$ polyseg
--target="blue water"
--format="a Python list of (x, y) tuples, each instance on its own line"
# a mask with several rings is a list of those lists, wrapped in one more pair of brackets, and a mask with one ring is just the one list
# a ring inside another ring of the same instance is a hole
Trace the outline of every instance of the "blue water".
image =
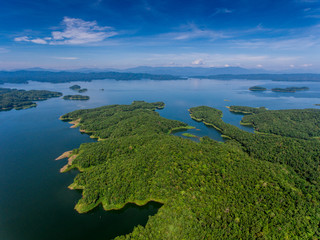
[[(165, 109), (157, 111), (164, 117), (183, 121), (196, 128), (187, 131), (198, 136), (208, 136), (219, 141), (224, 141), (217, 131), (191, 119), (187, 111), (190, 107), (205, 105), (217, 108), (223, 111), (223, 120), (252, 133), (253, 129), (239, 125), (242, 116), (230, 113), (226, 107), (232, 105), (243, 105), (255, 107), (265, 106), (270, 109), (316, 108), (313, 104), (320, 103), (320, 84), (313, 82), (298, 83), (263, 81), (225, 81), (192, 79), (181, 81), (124, 81), (100, 80), (89, 82), (78, 82), (58, 84), (33, 82), (26, 84), (5, 84), (0, 87), (24, 89), (28, 90), (33, 89), (59, 91), (65, 94), (77, 94), (68, 88), (74, 84), (78, 84), (89, 91), (82, 95), (90, 95), (90, 101), (67, 101), (60, 98), (51, 99), (38, 103), (38, 107), (24, 110), (0, 112), (0, 235), (0, 240), (75, 239), (110, 239), (122, 234), (130, 233), (135, 225), (146, 225), (149, 215), (155, 214), (161, 205), (152, 202), (144, 207), (130, 205), (120, 211), (107, 212), (99, 208), (87, 214), (79, 214), (73, 209), (77, 201), (81, 196), (81, 192), (68, 190), (67, 186), (71, 183), (77, 171), (62, 174), (58, 171), (66, 162), (53, 160), (65, 151), (78, 148), (81, 143), (94, 141), (85, 134), (81, 134), (78, 129), (71, 129), (69, 124), (58, 119), (63, 114), (78, 109), (91, 108), (111, 104), (129, 104), (135, 100), (144, 100), (149, 102), (162, 101), (166, 103)], [(250, 92), (248, 88), (255, 85), (264, 86), (268, 88), (278, 87), (305, 86), (310, 87), (309, 91), (292, 93)]]

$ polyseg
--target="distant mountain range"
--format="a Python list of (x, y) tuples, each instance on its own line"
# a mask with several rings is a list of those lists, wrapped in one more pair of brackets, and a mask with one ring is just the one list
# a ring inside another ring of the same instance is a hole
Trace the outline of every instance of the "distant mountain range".
[(130, 73), (108, 72), (71, 72), (63, 71), (59, 72), (47, 71), (40, 71), (36, 70), (30, 71), (20, 70), (22, 71), (0, 71), (0, 84), (7, 83), (26, 83), (30, 81), (48, 82), (59, 83), (77, 81), (83, 81), (102, 80), (106, 79), (119, 80), (140, 80), (144, 79), (155, 80), (183, 80), (187, 78), (181, 78), (181, 77), (164, 74), (160, 75), (151, 74), (143, 73)]
[[(108, 68), (104, 69), (94, 68), (82, 68), (70, 70), (63, 70), (66, 72), (80, 72), (84, 73), (101, 72), (108, 72), (131, 73), (143, 73), (161, 75), (163, 74), (179, 76), (183, 77), (187, 77), (199, 75), (209, 75), (232, 74), (249, 74), (268, 73), (268, 71), (261, 69), (249, 69), (238, 67), (220, 67), (222, 68), (212, 67), (208, 68), (204, 67), (155, 67), (141, 66), (139, 67), (123, 69)], [(44, 71), (59, 72), (58, 70), (50, 69), (34, 68), (24, 69), (24, 70), (29, 71)], [(17, 69), (20, 70), (22, 69)]]
[[(124, 69), (108, 68), (83, 68), (68, 70), (63, 70), (63, 72), (91, 73), (113, 72), (124, 73), (134, 73), (141, 74), (141, 73), (157, 75), (172, 75), (182, 77), (202, 76), (219, 75), (232, 74), (236, 75), (253, 74), (289, 74), (312, 73), (319, 73), (319, 71), (307, 71), (304, 69), (292, 69), (280, 71), (271, 71), (259, 68), (260, 69), (248, 69), (240, 67), (177, 67), (158, 67), (141, 66), (137, 67)], [(22, 70), (35, 72), (40, 71), (61, 72), (61, 70), (52, 69), (36, 68), (30, 68), (26, 69), (18, 69), (14, 71)]]
[(85, 81), (111, 79), (116, 80), (141, 80), (145, 79), (154, 80), (184, 80), (188, 78), (216, 79), (225, 80), (241, 79), (254, 80), (292, 81), (320, 81), (320, 74), (304, 73), (288, 74), (281, 74), (256, 72), (259, 70), (250, 70), (238, 67), (218, 68), (203, 68), (181, 67), (138, 67), (124, 70), (106, 69), (79, 69), (71, 71), (60, 71), (47, 69), (35, 68), (17, 71), (0, 71), (0, 83), (25, 83), (31, 80), (42, 82), (50, 82), (57, 83), (77, 81)]
[(126, 72), (138, 73), (161, 74), (165, 73), (167, 74), (179, 76), (183, 77), (187, 77), (200, 75), (205, 76), (211, 75), (230, 74), (248, 74), (267, 73), (267, 71), (262, 69), (247, 69), (239, 67), (225, 67), (219, 68), (213, 67), (209, 68), (201, 67), (147, 67), (141, 66), (143, 67), (140, 67), (125, 69)]

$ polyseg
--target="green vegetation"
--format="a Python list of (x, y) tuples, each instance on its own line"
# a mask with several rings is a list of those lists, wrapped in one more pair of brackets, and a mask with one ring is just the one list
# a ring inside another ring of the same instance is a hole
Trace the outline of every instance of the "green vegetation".
[[(76, 205), (76, 211), (87, 212), (101, 203), (106, 210), (121, 208), (130, 201), (142, 206), (151, 200), (164, 203), (156, 215), (152, 216), (145, 227), (137, 226), (132, 233), (118, 239), (316, 239), (320, 237), (319, 227), (320, 213), (318, 184), (319, 176), (318, 171), (319, 161), (314, 165), (307, 165), (312, 161), (319, 160), (319, 141), (315, 141), (316, 147), (309, 143), (313, 140), (294, 139), (267, 134), (259, 135), (245, 132), (221, 121), (222, 111), (207, 107), (198, 107), (190, 109), (191, 117), (214, 126), (232, 139), (224, 143), (219, 143), (206, 137), (202, 138), (200, 143), (168, 134), (172, 129), (187, 128), (188, 124), (160, 117), (155, 109), (164, 107), (163, 103), (148, 103), (139, 101), (128, 105), (112, 105), (93, 109), (79, 110), (63, 115), (61, 119), (67, 121), (75, 121), (81, 130), (100, 138), (99, 142), (82, 144), (79, 149), (73, 149), (73, 161), (66, 169), (78, 168), (81, 172), (76, 177), (70, 188), (83, 190), (82, 197)], [(303, 148), (305, 152), (300, 154)]]
[(263, 112), (267, 110), (265, 107), (253, 108), (254, 107), (240, 106), (232, 106), (228, 107), (230, 111), (234, 113), (245, 114), (250, 114)]
[(194, 138), (199, 138), (197, 136), (189, 133), (183, 133), (182, 135), (187, 137)]
[(313, 104), (316, 106), (320, 106), (320, 104)]
[(276, 92), (291, 92), (293, 93), (297, 91), (306, 91), (310, 89), (307, 87), (288, 87), (286, 88), (272, 88), (271, 91)]
[(43, 90), (28, 90), (30, 91), (5, 88), (0, 88), (0, 111), (7, 110), (15, 109), (17, 110), (29, 108), (38, 106), (37, 105), (37, 104), (32, 101), (39, 101), (46, 100), (49, 98), (58, 97), (62, 96), (62, 93)]
[(88, 89), (84, 88), (77, 91), (80, 93), (83, 93), (88, 91)]
[[(271, 91), (276, 92), (284, 92), (293, 93), (297, 91), (306, 91), (310, 89), (307, 87), (288, 87), (286, 88), (272, 88)], [(254, 86), (249, 88), (250, 91), (266, 91), (267, 89), (263, 87), (258, 86)]]
[(77, 95), (66, 95), (62, 98), (65, 100), (89, 100), (89, 96)]
[(250, 87), (249, 90), (252, 91), (266, 91), (267, 89), (263, 87), (259, 86), (252, 86), (254, 87)]
[(69, 87), (72, 91), (73, 90), (77, 91), (81, 89), (81, 86), (77, 85), (74, 85)]
[(307, 87), (288, 87), (286, 88), (273, 88), (272, 91), (275, 92), (288, 92), (293, 93), (297, 91), (305, 91), (310, 89)]
[[(191, 107), (190, 112), (192, 118), (198, 121), (202, 121), (206, 124), (214, 127), (224, 135), (229, 137), (232, 140), (240, 144), (244, 150), (246, 152), (253, 157), (270, 162), (284, 164), (289, 166), (303, 179), (312, 184), (312, 188), (315, 188), (319, 190), (320, 177), (319, 173), (320, 155), (319, 147), (320, 141), (314, 138), (304, 139), (294, 138), (271, 134), (255, 134), (244, 131), (230, 124), (224, 123), (221, 118), (222, 116), (222, 112), (216, 109), (204, 106), (192, 108)], [(281, 124), (281, 120), (271, 123), (276, 125)], [(303, 183), (300, 188), (304, 189), (307, 186)], [(272, 113), (272, 111), (266, 111), (266, 113)], [(284, 113), (281, 117), (286, 118)], [(302, 124), (299, 125), (303, 128)], [(318, 193), (315, 194), (319, 197)]]
[(89, 90), (85, 88), (83, 88), (82, 89), (80, 85), (74, 85), (68, 88), (71, 88), (69, 89), (76, 91), (80, 93), (84, 93), (85, 92)]
[(314, 137), (320, 137), (320, 110), (316, 109), (293, 109), (289, 110), (270, 110), (259, 112), (251, 112), (255, 114), (244, 116), (241, 123), (245, 125), (252, 125), (256, 131), (263, 133), (269, 133), (283, 136), (306, 139)]

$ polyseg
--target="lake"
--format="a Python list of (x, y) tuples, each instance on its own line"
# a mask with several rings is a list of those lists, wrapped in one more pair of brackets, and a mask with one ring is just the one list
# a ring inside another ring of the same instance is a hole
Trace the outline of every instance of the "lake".
[[(62, 115), (74, 110), (97, 107), (112, 104), (129, 104), (135, 100), (144, 100), (149, 102), (162, 101), (166, 103), (165, 109), (158, 111), (162, 117), (183, 121), (197, 128), (186, 131), (198, 136), (208, 136), (219, 141), (224, 141), (217, 131), (193, 120), (189, 117), (188, 108), (196, 106), (205, 105), (217, 108), (223, 111), (223, 120), (247, 131), (254, 132), (252, 128), (239, 125), (242, 116), (230, 113), (226, 107), (232, 105), (243, 105), (255, 107), (265, 106), (270, 109), (320, 108), (313, 105), (320, 102), (320, 84), (315, 82), (287, 82), (232, 80), (227, 81), (190, 79), (177, 81), (151, 81), (147, 80), (129, 81), (100, 80), (89, 82), (76, 82), (59, 84), (32, 82), (28, 84), (5, 84), (0, 87), (15, 88), (29, 90), (33, 89), (58, 91), (65, 94), (78, 94), (68, 88), (72, 85), (77, 84), (89, 90), (82, 94), (90, 96), (90, 101), (72, 101), (56, 98), (38, 103), (36, 108), (0, 112), (0, 239), (6, 240), (79, 239), (111, 239), (119, 235), (130, 233), (137, 224), (145, 225), (150, 215), (154, 215), (162, 205), (155, 203), (150, 203), (143, 207), (138, 207), (132, 204), (128, 205), (123, 210), (106, 212), (100, 207), (86, 214), (79, 214), (74, 210), (74, 206), (81, 196), (81, 191), (72, 191), (67, 188), (72, 182), (77, 170), (61, 174), (58, 170), (65, 164), (66, 160), (57, 161), (53, 160), (64, 152), (78, 147), (82, 143), (95, 141), (85, 134), (81, 134), (78, 129), (71, 129), (69, 124), (58, 119)], [(269, 89), (276, 87), (310, 87), (309, 91), (292, 93), (258, 92), (252, 92), (247, 89), (255, 85), (263, 86)], [(183, 133), (176, 133), (179, 137)]]

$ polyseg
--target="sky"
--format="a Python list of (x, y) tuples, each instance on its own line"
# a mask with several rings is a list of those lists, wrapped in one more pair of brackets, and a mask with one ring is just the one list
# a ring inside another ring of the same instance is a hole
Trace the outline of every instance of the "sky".
[(207, 67), (225, 67), (234, 66), (281, 71), (288, 70), (310, 72), (320, 72), (320, 0), (217, 0), (108, 0), (0, 0), (0, 70), (8, 70), (38, 67), (56, 69), (99, 68), (117, 68), (124, 69), (138, 66)]

